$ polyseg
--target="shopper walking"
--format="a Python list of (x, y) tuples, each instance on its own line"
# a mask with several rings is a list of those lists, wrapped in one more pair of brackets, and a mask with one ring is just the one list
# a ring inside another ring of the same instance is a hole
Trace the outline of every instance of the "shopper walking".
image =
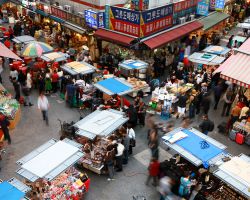
[(21, 94), (20, 83), (15, 79), (17, 78), (13, 78), (12, 81), (15, 92), (15, 98), (18, 102), (20, 99)]
[(135, 131), (133, 129), (131, 124), (128, 124), (127, 131), (127, 133), (130, 139), (129, 150), (129, 154), (132, 154), (133, 152), (133, 147), (137, 146), (136, 145), (135, 135)]
[(58, 85), (59, 79), (59, 75), (58, 75), (56, 70), (54, 70), (53, 74), (51, 76), (52, 84), (52, 88), (54, 94), (55, 92), (56, 94)]
[(208, 114), (210, 107), (211, 101), (209, 96), (208, 93), (204, 93), (202, 97), (201, 105), (203, 110), (203, 112), (206, 116)]
[(158, 133), (156, 124), (154, 124), (153, 128), (151, 130), (149, 137), (149, 147), (151, 151), (151, 157), (157, 159), (158, 161), (159, 155), (159, 147), (158, 149), (159, 144), (158, 137)]
[(24, 107), (25, 106), (33, 106), (32, 102), (31, 104), (31, 99), (30, 95), (31, 91), (31, 87), (30, 89), (26, 83), (22, 88), (22, 91), (25, 97)]
[(125, 166), (128, 162), (129, 151), (130, 143), (130, 139), (127, 132), (126, 133), (126, 129), (125, 132), (123, 136), (123, 143), (124, 147), (123, 158), (123, 164), (125, 164)]
[(114, 149), (110, 149), (109, 152), (108, 150), (105, 156), (105, 159), (104, 160), (108, 170), (109, 178), (106, 180), (110, 181), (114, 180), (114, 175), (115, 171), (114, 170)]
[(217, 110), (217, 107), (221, 97), (222, 93), (222, 88), (220, 84), (219, 84), (215, 86), (214, 89), (214, 110)]
[(125, 148), (123, 144), (122, 145), (120, 140), (119, 139), (117, 145), (116, 149), (117, 147), (117, 152), (115, 156), (116, 164), (116, 170), (117, 172), (121, 172), (123, 169), (122, 165), (123, 159), (123, 153)]
[(153, 182), (152, 184), (153, 186), (157, 186), (158, 184), (158, 178), (160, 165), (159, 161), (155, 158), (152, 158), (150, 163), (148, 169), (149, 172), (148, 177), (145, 184), (148, 185), (151, 179), (153, 178)]
[(226, 111), (226, 116), (229, 116), (229, 114), (231, 107), (232, 104), (234, 99), (233, 92), (230, 90), (228, 90), (224, 95), (223, 97), (224, 103), (221, 116), (225, 116), (224, 115)]
[(39, 96), (38, 99), (38, 103), (37, 101), (38, 107), (38, 109), (41, 110), (43, 118), (43, 120), (45, 120), (47, 125), (49, 125), (48, 116), (49, 103), (47, 97), (45, 96), (43, 91), (41, 91)]
[(4, 134), (4, 140), (7, 140), (9, 145), (10, 143), (11, 145), (11, 138), (9, 132), (9, 127), (10, 123), (8, 119), (2, 114), (0, 114), (0, 126)]

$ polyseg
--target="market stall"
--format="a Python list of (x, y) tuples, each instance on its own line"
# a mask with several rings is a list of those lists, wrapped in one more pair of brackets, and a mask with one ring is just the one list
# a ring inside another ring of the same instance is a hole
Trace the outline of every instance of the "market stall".
[[(233, 125), (232, 130), (230, 132), (229, 136), (231, 140), (236, 141), (236, 142), (241, 144), (246, 143), (248, 145), (250, 145), (250, 123), (246, 121), (248, 120), (242, 119), (244, 120), (238, 121), (236, 121)], [(241, 142), (242, 141), (238, 141), (238, 137), (242, 137), (241, 136), (245, 139)], [(236, 135), (238, 134), (239, 136)]]
[[(103, 80), (100, 81), (94, 84), (94, 86), (102, 92), (104, 93), (103, 95), (103, 99), (106, 100), (108, 100), (112, 97), (110, 96), (117, 95), (122, 96), (133, 92), (133, 86), (126, 81), (120, 78), (114, 77), (116, 78), (110, 78)], [(123, 97), (121, 103), (123, 103)]]
[(59, 62), (67, 60), (67, 59), (69, 56), (68, 54), (60, 52), (50, 52), (52, 53), (47, 53), (42, 55), (41, 58), (42, 59), (46, 61), (47, 62)]
[(147, 112), (154, 114), (161, 114), (162, 110), (164, 110), (167, 112), (171, 113), (170, 109), (171, 110), (174, 111), (174, 104), (178, 102), (178, 100), (177, 95), (181, 92), (187, 94), (188, 97), (190, 92), (191, 91), (194, 86), (194, 85), (189, 83), (185, 84), (184, 83), (178, 84), (180, 83), (175, 83), (173, 84), (167, 84), (163, 87), (157, 87), (152, 93), (152, 95)]
[(12, 97), (10, 93), (0, 84), (0, 112), (6, 116), (9, 119), (10, 123), (9, 129), (14, 129), (20, 120), (21, 115), (21, 111), (19, 102), (18, 102), (14, 99), (12, 99)]
[(120, 63), (119, 62), (119, 66), (121, 70), (122, 75), (127, 76), (125, 77), (134, 76), (141, 79), (146, 79), (146, 72), (148, 67), (148, 63), (145, 62), (140, 60), (135, 60), (129, 59), (131, 60), (126, 60)]
[(86, 175), (76, 170), (73, 166), (80, 158), (84, 156), (81, 150), (82, 145), (79, 144), (71, 140), (67, 139), (60, 141), (52, 139), (47, 142), (19, 160), (17, 162), (20, 168), (16, 172), (22, 177), (26, 179), (26, 183), (32, 188), (32, 192), (28, 193), (27, 196), (32, 199), (36, 197), (36, 198), (41, 199), (49, 199), (54, 200), (59, 198), (62, 199), (74, 199), (76, 195), (80, 198), (84, 197), (84, 193), (88, 190), (89, 184), (89, 180)]
[(213, 54), (224, 57), (228, 57), (231, 50), (232, 49), (226, 48), (228, 47), (218, 46), (211, 45), (207, 47), (202, 51), (206, 53)]
[[(78, 140), (84, 145), (83, 150), (84, 148), (85, 153), (84, 157), (80, 159), (79, 163), (85, 168), (90, 170), (100, 175), (104, 166), (104, 155), (106, 155), (107, 147), (112, 141), (107, 138), (114, 133), (120, 127), (128, 121), (128, 118), (124, 116), (123, 112), (118, 111), (111, 109), (107, 110), (97, 110), (78, 122), (74, 125), (77, 129), (76, 134), (81, 137)], [(86, 147), (91, 143), (92, 150)]]
[(1, 181), (0, 179), (0, 199), (13, 200), (18, 200), (22, 199), (23, 200), (27, 199), (24, 195), (32, 189), (30, 188), (23, 183), (17, 179), (15, 178), (11, 178), (10, 180), (6, 181)]
[(150, 87), (146, 82), (136, 78), (132, 78), (128, 77), (127, 82), (130, 83), (133, 87), (133, 92), (128, 94), (130, 95), (128, 96), (135, 97), (136, 97), (138, 92), (138, 91), (142, 91), (144, 93), (149, 93), (151, 89), (150, 88)]
[(79, 74), (84, 75), (94, 73), (96, 69), (95, 67), (83, 61), (80, 62), (74, 61), (73, 62), (67, 63), (63, 66), (61, 66), (61, 69), (73, 76), (75, 76)]
[(247, 37), (237, 35), (233, 37), (232, 42), (232, 46), (233, 48), (236, 40), (238, 43), (244, 43), (247, 39)]
[(12, 41), (16, 43), (17, 44), (27, 44), (31, 42), (35, 41), (37, 40), (33, 37), (28, 35), (22, 35), (24, 36), (19, 36), (12, 39)]
[[(218, 169), (213, 174), (225, 183), (230, 186), (230, 188), (239, 193), (238, 195), (233, 193), (236, 193), (234, 192), (230, 192), (226, 191), (226, 194), (224, 191), (224, 198), (221, 199), (225, 199), (236, 200), (241, 199), (250, 199), (250, 190), (249, 192), (250, 184), (250, 157), (246, 155), (242, 154), (241, 155), (233, 157), (228, 161), (220, 165)], [(220, 191), (221, 194), (223, 194), (223, 191)]]
[(220, 65), (223, 61), (224, 63), (225, 57), (223, 57), (209, 53), (206, 53), (196, 52), (194, 53), (188, 57), (189, 60), (194, 63), (207, 65), (214, 66)]
[(226, 146), (206, 135), (193, 128), (186, 129), (182, 128), (177, 128), (166, 135), (162, 137), (163, 142), (171, 149), (190, 162), (195, 166), (198, 167), (203, 165), (206, 168), (228, 155), (225, 151), (226, 150)]

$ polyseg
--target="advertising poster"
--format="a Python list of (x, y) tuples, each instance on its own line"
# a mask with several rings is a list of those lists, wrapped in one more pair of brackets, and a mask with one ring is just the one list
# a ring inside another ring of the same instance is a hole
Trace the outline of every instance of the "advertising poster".
[(210, 0), (210, 2), (209, 9), (213, 11), (214, 9), (215, 11), (215, 0)]
[(141, 14), (141, 37), (147, 36), (159, 31), (162, 30), (169, 28), (173, 25), (173, 4), (168, 4), (168, 5), (145, 11), (144, 10)]
[(209, 0), (199, 0), (198, 2), (197, 9), (197, 13), (198, 15), (207, 16), (209, 11)]
[(103, 28), (104, 26), (104, 13), (102, 12), (98, 13), (94, 11), (90, 10), (85, 10), (85, 21), (87, 25), (91, 28), (95, 29), (99, 28)]

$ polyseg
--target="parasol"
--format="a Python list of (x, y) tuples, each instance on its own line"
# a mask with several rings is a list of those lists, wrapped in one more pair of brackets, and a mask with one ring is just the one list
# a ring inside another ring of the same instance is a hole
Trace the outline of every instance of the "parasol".
[(45, 43), (41, 42), (33, 41), (35, 42), (31, 42), (24, 47), (21, 53), (22, 56), (33, 57), (40, 57), (43, 53), (47, 53), (53, 51), (53, 47), (52, 47), (49, 45)]

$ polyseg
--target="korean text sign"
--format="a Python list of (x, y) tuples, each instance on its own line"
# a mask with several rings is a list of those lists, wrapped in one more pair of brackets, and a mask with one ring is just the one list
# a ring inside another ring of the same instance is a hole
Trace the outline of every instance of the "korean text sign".
[(206, 16), (208, 15), (209, 5), (209, 0), (200, 0), (198, 1), (197, 10), (197, 14), (200, 15)]
[(94, 11), (90, 10), (85, 10), (85, 20), (87, 25), (92, 28), (95, 29), (99, 28), (104, 27), (104, 13), (102, 12), (98, 13)]
[(164, 29), (171, 27), (173, 23), (173, 4), (169, 4), (164, 6), (163, 6), (148, 10), (142, 12), (141, 15), (142, 15), (141, 20), (142, 18), (141, 25), (141, 36), (146, 36)]
[(140, 36), (140, 12), (138, 11), (134, 11), (127, 9), (116, 7), (110, 6), (110, 17), (109, 28), (116, 31), (131, 35), (138, 37)]

